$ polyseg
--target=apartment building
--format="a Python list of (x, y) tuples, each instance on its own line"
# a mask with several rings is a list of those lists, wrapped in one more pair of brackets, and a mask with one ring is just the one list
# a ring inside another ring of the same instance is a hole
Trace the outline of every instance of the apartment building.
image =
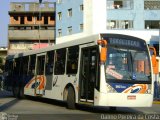
[(159, 42), (160, 16), (160, 0), (57, 0), (56, 9), (56, 43), (58, 43), (65, 42), (69, 40), (73, 40), (78, 37), (81, 37), (93, 34), (96, 34), (100, 32), (115, 33), (125, 34), (130, 35), (141, 38), (147, 41), (148, 44), (156, 47), (158, 53), (159, 46)]
[(49, 45), (50, 45), (54, 44), (55, 40), (55, 3), (53, 2), (44, 2), (40, 4), (37, 2), (13, 2), (11, 3), (10, 4), (10, 9), (9, 14), (10, 18), (10, 22), (8, 26), (8, 54), (13, 54), (24, 51), (34, 49), (45, 47)]

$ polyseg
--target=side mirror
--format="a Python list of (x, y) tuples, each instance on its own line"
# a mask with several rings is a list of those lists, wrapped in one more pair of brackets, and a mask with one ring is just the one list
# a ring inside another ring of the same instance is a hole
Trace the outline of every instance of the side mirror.
[(105, 40), (98, 40), (98, 42), (97, 42), (100, 46), (101, 44), (101, 48), (100, 59), (101, 63), (105, 63), (105, 62), (107, 59), (107, 41)]
[(156, 61), (157, 63), (156, 58), (156, 57), (157, 56), (153, 55), (151, 57), (152, 62), (152, 66), (155, 67), (156, 67)]
[(107, 59), (106, 55), (107, 57), (107, 48), (106, 47), (102, 47), (101, 50), (100, 56), (100, 60), (101, 62), (105, 62)]
[(157, 64), (159, 64), (157, 59), (156, 58), (156, 49), (153, 47), (149, 47), (150, 53), (154, 53), (152, 54), (151, 55), (152, 64), (153, 72), (154, 74), (158, 74), (159, 73), (158, 68), (159, 65)]

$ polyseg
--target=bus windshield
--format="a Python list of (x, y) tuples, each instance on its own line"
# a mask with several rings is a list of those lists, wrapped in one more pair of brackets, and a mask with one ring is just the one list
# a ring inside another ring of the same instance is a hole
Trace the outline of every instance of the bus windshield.
[(106, 65), (105, 67), (106, 79), (109, 80), (123, 80), (140, 81), (151, 81), (151, 71), (149, 59), (149, 54), (148, 56), (147, 51), (141, 51), (133, 49), (125, 49), (117, 47), (108, 47), (107, 52), (107, 60), (105, 64)]

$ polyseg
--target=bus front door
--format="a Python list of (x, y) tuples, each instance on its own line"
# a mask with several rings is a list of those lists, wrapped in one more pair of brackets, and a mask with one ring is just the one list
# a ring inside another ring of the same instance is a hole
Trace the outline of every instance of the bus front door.
[(43, 54), (39, 54), (37, 55), (36, 64), (36, 69), (35, 84), (35, 94), (39, 96), (42, 96), (44, 94), (44, 90), (46, 81), (44, 80), (46, 80), (45, 77), (45, 62), (46, 56), (45, 58), (46, 54), (44, 52)]
[(97, 74), (96, 70), (97, 56), (96, 52), (97, 54), (97, 49), (94, 47), (90, 48), (83, 48), (82, 50), (81, 57), (80, 76), (80, 93), (79, 98), (80, 96), (80, 102), (90, 102), (92, 103), (94, 99), (94, 90), (96, 78), (96, 72)]

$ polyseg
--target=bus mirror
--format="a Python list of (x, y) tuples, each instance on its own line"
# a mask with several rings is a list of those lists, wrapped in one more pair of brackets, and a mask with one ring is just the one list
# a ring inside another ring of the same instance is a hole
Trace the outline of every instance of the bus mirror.
[(159, 72), (158, 70), (159, 66), (158, 68), (159, 64), (158, 62), (160, 61), (157, 60), (155, 55), (152, 55), (152, 59), (151, 57), (152, 61), (153, 71), (154, 74), (158, 74)]
[(107, 50), (107, 48), (106, 47), (102, 47), (101, 49), (100, 60), (101, 62), (105, 62), (107, 58), (106, 56)]
[(156, 56), (154, 55), (153, 54), (151, 58), (152, 62), (152, 66), (155, 67), (156, 65)]
[(97, 44), (98, 43), (100, 46), (101, 44), (101, 48), (100, 59), (101, 63), (105, 63), (105, 62), (107, 58), (107, 41), (105, 40), (98, 40)]
[(153, 47), (149, 47), (150, 52), (151, 56), (152, 64), (153, 72), (154, 74), (158, 74), (158, 60), (156, 60), (156, 49)]

